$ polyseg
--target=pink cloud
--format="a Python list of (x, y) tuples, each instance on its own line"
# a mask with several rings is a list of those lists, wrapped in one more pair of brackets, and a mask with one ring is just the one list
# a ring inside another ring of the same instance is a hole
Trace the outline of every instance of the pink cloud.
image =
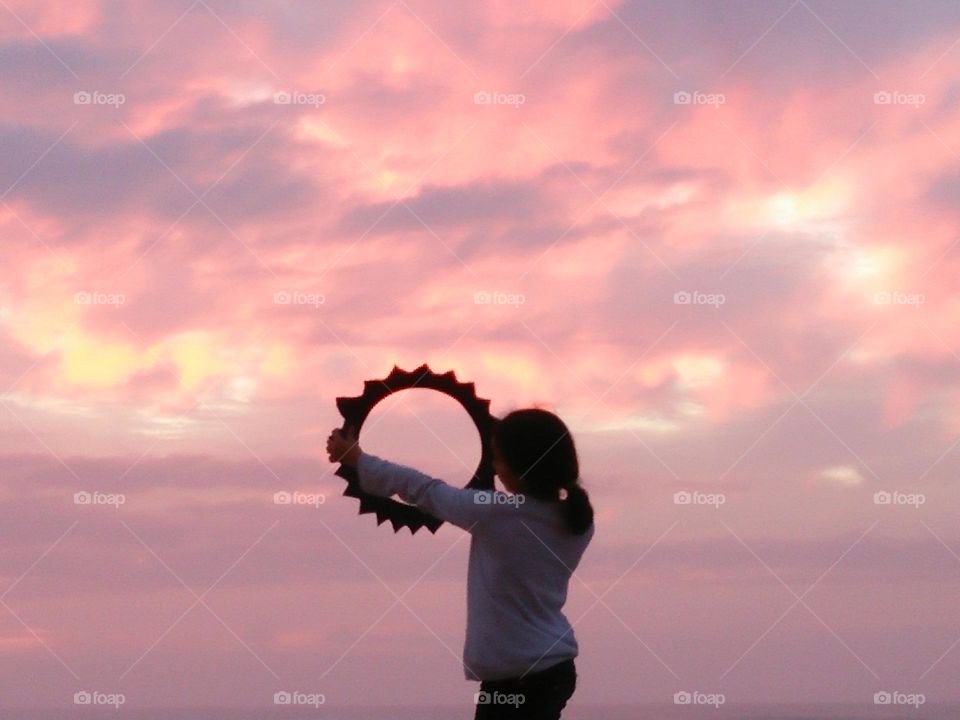
[[(3, 575), (9, 586), (76, 520), (79, 524), (8, 596), (35, 636), (9, 613), (0, 625), (8, 666), (21, 705), (38, 689), (55, 704), (69, 697), (74, 680), (43, 643), (88, 678), (112, 684), (193, 598), (118, 520), (124, 519), (198, 593), (278, 518), (268, 494), (285, 483), (330, 493), (321, 513), (288, 515), (217, 590), (210, 603), (249, 649), (200, 606), (130, 675), (130, 696), (158, 705), (177, 686), (191, 702), (262, 705), (275, 680), (253, 653), (303, 683), (337, 658), (389, 604), (390, 596), (318, 519), (345, 539), (391, 587), (402, 589), (456, 537), (396, 538), (358, 517), (320, 456), (322, 439), (340, 420), (333, 398), (358, 393), (364, 380), (425, 363), (473, 382), (497, 414), (535, 403), (552, 407), (574, 427), (604, 530), (583, 573), (591, 587), (606, 588), (675, 520), (678, 528), (612, 596), (609, 604), (685, 677), (712, 683), (791, 601), (790, 593), (728, 531), (733, 529), (799, 593), (877, 519), (877, 535), (849, 555), (809, 603), (884, 678), (915, 679), (948, 648), (955, 619), (934, 586), (952, 571), (958, 336), (955, 286), (959, 133), (954, 67), (957, 10), (940, 2), (718, 7), (694, 3), (296, 4), (207, 3), (122, 5), (11, 2), (0, 14), (6, 104), (0, 110), (0, 428), (0, 500), (6, 511)], [(804, 619), (785, 624), (729, 677), (731, 698), (804, 699), (826, 684), (837, 700), (867, 697), (876, 680), (814, 617), (797, 607)], [(412, 697), (421, 666), (442, 680), (443, 702), (466, 703), (455, 660), (399, 607), (330, 675), (344, 704)], [(602, 608), (583, 625), (585, 698), (659, 702), (670, 674)], [(456, 653), (461, 639), (464, 542), (411, 597)], [(131, 502), (119, 510), (75, 507), (71, 494), (84, 488), (127, 493)], [(400, 413), (386, 447), (398, 451), (430, 443), (413, 417)], [(697, 489), (727, 494), (723, 509), (678, 507), (672, 493)], [(925, 492), (923, 509), (877, 506), (874, 491)], [(950, 653), (926, 678), (931, 697), (950, 698)], [(459, 478), (456, 458), (435, 445), (412, 457)], [(600, 652), (629, 658), (645, 674), (611, 680)], [(124, 95), (119, 104), (74, 102), (76, 92)], [(582, 585), (571, 595), (571, 614), (585, 611), (593, 597)], [(477, 449), (469, 430), (449, 436), (460, 455)], [(674, 102), (676, 92), (714, 94), (715, 104)], [(371, 673), (384, 680), (369, 699)]]

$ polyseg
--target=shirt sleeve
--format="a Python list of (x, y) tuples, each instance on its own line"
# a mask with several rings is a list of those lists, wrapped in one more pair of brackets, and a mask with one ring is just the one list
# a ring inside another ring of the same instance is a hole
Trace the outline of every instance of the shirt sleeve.
[[(386, 497), (396, 494), (405, 502), (412, 504), (442, 520), (451, 523), (468, 531), (472, 531), (476, 525), (506, 503), (494, 501), (492, 491), (459, 488), (405, 465), (388, 461), (362, 451), (356, 465), (360, 488), (370, 494)], [(507, 493), (495, 493), (509, 498)]]

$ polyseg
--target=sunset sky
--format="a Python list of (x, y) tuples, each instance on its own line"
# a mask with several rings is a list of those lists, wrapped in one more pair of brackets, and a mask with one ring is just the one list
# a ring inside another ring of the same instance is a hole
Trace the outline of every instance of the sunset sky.
[[(670, 703), (676, 691), (721, 692), (731, 702), (842, 701), (872, 706), (876, 691), (924, 692), (928, 702), (960, 702), (960, 489), (960, 6), (953, 0), (781, 0), (254, 2), (250, 0), (0, 0), (0, 706), (72, 708), (75, 691), (124, 693), (127, 708), (172, 705), (272, 706), (275, 691), (323, 692), (327, 705), (394, 704), (470, 705), (475, 688), (461, 673), (468, 536), (454, 527), (397, 535), (358, 513), (323, 450), (327, 433), (342, 422), (334, 398), (362, 393), (364, 381), (423, 364), (474, 383), (496, 416), (530, 404), (552, 409), (570, 425), (580, 451), (582, 478), (597, 508), (597, 534), (571, 584), (567, 610), (581, 646), (576, 703)], [(383, 401), (360, 436), (364, 450), (464, 485), (480, 457), (476, 430), (454, 400), (414, 389)], [(323, 494), (323, 504), (275, 505), (276, 491)]]

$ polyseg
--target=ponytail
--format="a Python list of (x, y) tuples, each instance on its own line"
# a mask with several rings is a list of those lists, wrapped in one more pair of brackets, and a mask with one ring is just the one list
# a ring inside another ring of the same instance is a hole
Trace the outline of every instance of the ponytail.
[(523, 493), (552, 502), (559, 502), (564, 520), (571, 533), (579, 535), (585, 533), (593, 523), (594, 511), (586, 491), (579, 482), (579, 463), (573, 438), (563, 421), (553, 413), (538, 407), (511, 411), (494, 425), (493, 442), (508, 466), (520, 479)]
[(593, 523), (594, 511), (587, 492), (579, 482), (576, 482), (565, 489), (566, 495), (561, 501), (564, 518), (571, 533), (581, 535), (586, 532)]

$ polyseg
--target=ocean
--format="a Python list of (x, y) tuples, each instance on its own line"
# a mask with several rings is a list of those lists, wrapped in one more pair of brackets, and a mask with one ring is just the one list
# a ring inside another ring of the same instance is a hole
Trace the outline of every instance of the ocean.
[[(427, 707), (402, 706), (398, 707), (342, 707), (322, 706), (316, 709), (297, 709), (273, 707), (255, 708), (118, 708), (73, 707), (66, 709), (19, 709), (0, 706), (0, 716), (6, 720), (108, 720), (302, 720), (307, 717), (316, 720), (472, 720), (473, 708), (469, 706)], [(902, 720), (960, 720), (960, 705), (925, 705), (918, 708), (905, 707), (809, 704), (805, 705), (726, 705), (718, 707), (685, 707), (658, 705), (580, 705), (575, 703), (563, 715), (564, 720), (715, 720)]]

